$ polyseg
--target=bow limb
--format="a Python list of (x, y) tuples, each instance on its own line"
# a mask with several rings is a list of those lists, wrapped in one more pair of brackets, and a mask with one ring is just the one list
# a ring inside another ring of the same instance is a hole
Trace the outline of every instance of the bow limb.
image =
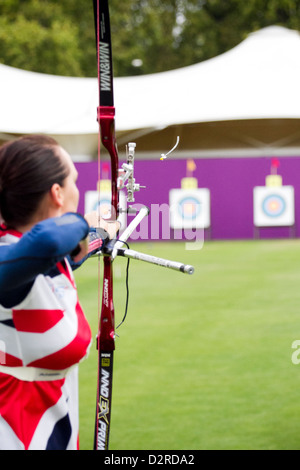
[(110, 156), (111, 162), (112, 199), (111, 204), (115, 212), (114, 216), (117, 217), (118, 207), (118, 192), (117, 188), (118, 168), (119, 164), (118, 159), (118, 153), (115, 134), (115, 110), (114, 103), (113, 80), (112, 48), (111, 41), (110, 20), (108, 0), (93, 0), (95, 24), (97, 56), (99, 95), (99, 105), (97, 109), (97, 117), (102, 144), (107, 150)]

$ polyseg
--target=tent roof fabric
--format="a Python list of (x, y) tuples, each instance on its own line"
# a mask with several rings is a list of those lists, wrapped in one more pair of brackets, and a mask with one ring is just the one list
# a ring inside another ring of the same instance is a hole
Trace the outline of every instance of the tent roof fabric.
[[(300, 37), (299, 32), (276, 26), (271, 26), (251, 34), (241, 43), (226, 53), (198, 64), (167, 72), (134, 77), (114, 78), (117, 131), (129, 131), (133, 129), (162, 129), (179, 124), (252, 119), (300, 119), (300, 95), (298, 91), (300, 79)], [(59, 135), (97, 134), (96, 109), (98, 101), (98, 87), (96, 78), (79, 78), (48, 75), (20, 70), (0, 64), (1, 87), (0, 92), (1, 111), (0, 116), (0, 132), (21, 134), (37, 132)]]

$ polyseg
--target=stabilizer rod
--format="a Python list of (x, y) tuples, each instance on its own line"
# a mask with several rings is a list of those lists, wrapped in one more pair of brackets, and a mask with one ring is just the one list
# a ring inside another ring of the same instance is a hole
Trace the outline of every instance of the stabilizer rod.
[(178, 271), (186, 274), (190, 274), (190, 275), (194, 273), (194, 267), (190, 265), (186, 265), (179, 262), (174, 261), (161, 258), (129, 249), (121, 249), (123, 248), (117, 250), (117, 256), (121, 256), (142, 261), (157, 265)]

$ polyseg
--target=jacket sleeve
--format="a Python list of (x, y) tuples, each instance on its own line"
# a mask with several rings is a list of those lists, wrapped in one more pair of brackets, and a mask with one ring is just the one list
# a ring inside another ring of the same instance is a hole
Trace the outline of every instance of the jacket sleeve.
[(93, 255), (97, 254), (109, 241), (109, 235), (104, 229), (98, 228), (90, 228), (89, 234), (88, 249), (88, 255), (79, 262), (75, 263), (73, 259), (72, 254), (68, 256), (68, 260), (73, 270), (78, 269), (87, 259)]
[(0, 302), (2, 297), (5, 293), (28, 286), (28, 291), (38, 274), (46, 274), (59, 261), (75, 250), (79, 242), (87, 236), (89, 231), (89, 226), (83, 217), (78, 214), (73, 213), (69, 213), (57, 218), (47, 219), (34, 226), (29, 232), (25, 233), (17, 243), (0, 247)]

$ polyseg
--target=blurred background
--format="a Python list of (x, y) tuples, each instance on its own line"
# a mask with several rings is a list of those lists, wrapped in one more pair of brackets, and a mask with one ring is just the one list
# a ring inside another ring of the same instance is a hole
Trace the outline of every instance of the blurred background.
[[(176, 207), (175, 216), (158, 210), (145, 229), (134, 237), (138, 250), (195, 265), (195, 274), (191, 277), (131, 261), (129, 314), (117, 340), (111, 442), (111, 449), (299, 449), (300, 420), (298, 339), (300, 335), (299, 307), (300, 127), (300, 0), (114, 0), (110, 0), (113, 51), (116, 131), (121, 163), (125, 158), (125, 145), (132, 140), (137, 143), (135, 175), (138, 183), (147, 186), (135, 198), (152, 208)], [(28, 133), (45, 133), (54, 137), (71, 155), (79, 171), (80, 212), (93, 209), (99, 183), (97, 166), (98, 126), (96, 120), (98, 97), (96, 53), (92, 1), (2, 0), (0, 4), (0, 143)], [(97, 350), (93, 346), (89, 359), (81, 365), (80, 394), (81, 445), (83, 449), (92, 449), (96, 388)], [(97, 330), (98, 291), (96, 259), (75, 272), (80, 298), (95, 335)], [(125, 263), (118, 258), (115, 262), (115, 298), (117, 319), (122, 320), (125, 299)], [(100, 168), (103, 202), (108, 203), (110, 195), (110, 160), (102, 148)], [(201, 250), (178, 235), (178, 227), (203, 230), (204, 243)], [(159, 160), (175, 143), (180, 138), (178, 148), (164, 161)], [(164, 237), (163, 227), (166, 219), (168, 236)]]
[[(297, 224), (300, 214), (300, 195), (297, 189), (300, 160), (300, 96), (298, 90), (300, 74), (300, 1), (252, 0), (248, 2), (211, 0), (122, 1), (110, 0), (115, 84), (116, 128), (120, 159), (125, 159), (126, 144), (133, 140), (137, 145), (136, 179), (147, 188), (136, 200), (147, 204), (172, 204), (170, 190), (181, 189), (180, 210), (197, 225), (204, 227), (207, 239), (248, 239), (254, 237), (299, 237)], [(98, 92), (93, 9), (84, 0), (73, 3), (67, 1), (5, 0), (0, 4), (0, 142), (28, 133), (46, 133), (56, 138), (69, 152), (79, 168), (80, 212), (94, 208), (86, 193), (97, 189), (97, 174), (96, 167), (98, 140), (96, 114)], [(101, 159), (101, 179), (109, 180), (108, 156), (102, 148)], [(158, 159), (175, 144), (179, 136), (179, 145), (169, 160), (162, 162)], [(254, 190), (271, 184), (273, 190)], [(272, 174), (280, 174), (277, 179), (265, 179)], [(265, 219), (257, 221), (261, 210)], [(182, 190), (197, 190), (192, 195)]]

